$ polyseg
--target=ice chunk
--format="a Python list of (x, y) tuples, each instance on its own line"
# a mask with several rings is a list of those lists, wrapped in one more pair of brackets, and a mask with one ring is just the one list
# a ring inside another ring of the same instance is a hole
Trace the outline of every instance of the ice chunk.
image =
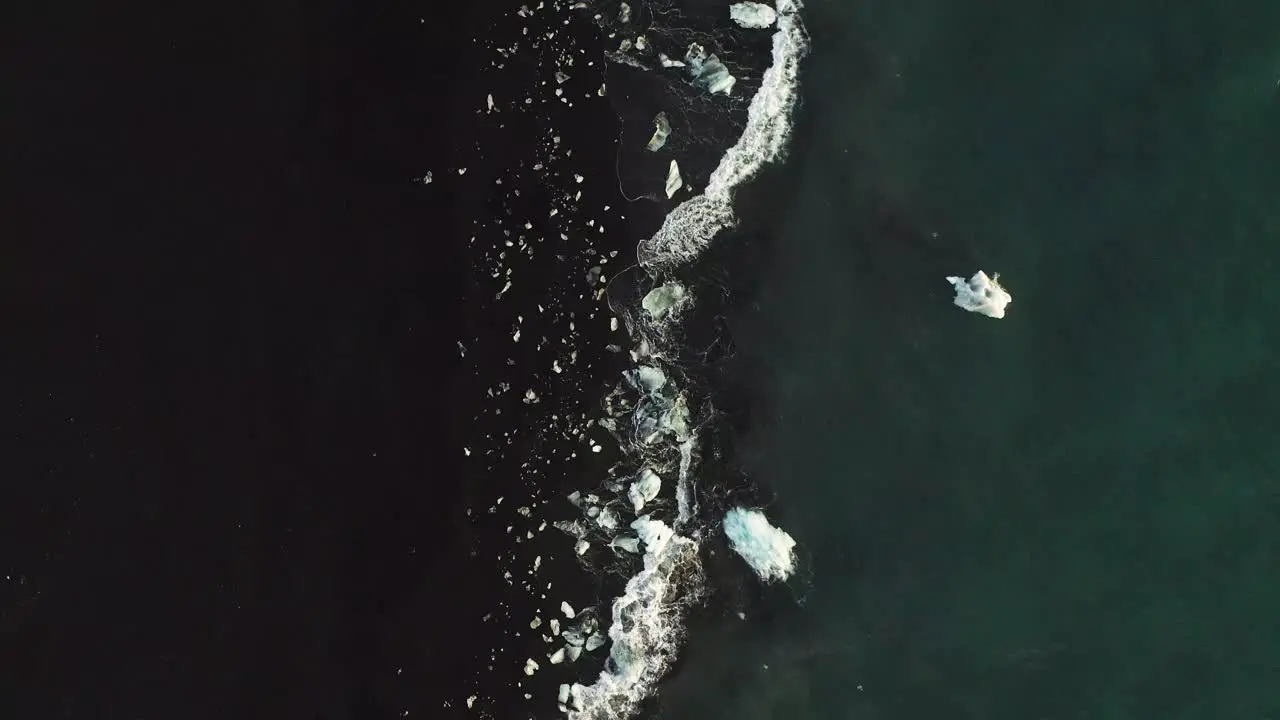
[(607, 642), (604, 636), (598, 633), (594, 633), (587, 637), (585, 643), (584, 648), (587, 652), (591, 652), (603, 646)]
[(562, 601), (560, 608), (562, 612), (567, 618), (572, 619), (574, 618), (576, 614), (574, 610), (570, 604), (566, 601)]
[(794, 570), (795, 559), (794, 554), (795, 540), (784, 531), (772, 525), (761, 511), (733, 507), (725, 516), (723, 526), (732, 547), (753, 569), (762, 581), (768, 582), (787, 579)]
[(559, 664), (563, 662), (565, 658), (565, 649), (563, 648), (558, 649), (549, 656), (549, 660), (551, 664)]
[(665, 144), (671, 130), (669, 122), (665, 112), (659, 112), (654, 119), (655, 130), (647, 145), (647, 150), (655, 152), (661, 149)]
[(659, 320), (683, 302), (686, 297), (686, 289), (678, 283), (670, 282), (655, 288), (646, 294), (641, 302), (641, 307), (655, 320)]
[(631, 523), (631, 527), (637, 531), (639, 538), (646, 546), (646, 554), (661, 555), (663, 550), (674, 534), (666, 524), (659, 520), (652, 520), (648, 515), (644, 515)]
[(616, 529), (618, 524), (618, 519), (612, 508), (606, 507), (600, 513), (596, 520), (599, 526), (607, 530)]
[(638, 539), (633, 537), (618, 537), (611, 541), (610, 546), (614, 547), (633, 554), (638, 554), (640, 551)]
[(632, 503), (634, 510), (638, 513), (645, 504), (655, 499), (660, 490), (661, 484), (661, 478), (651, 469), (646, 467), (641, 472), (638, 478), (633, 482), (628, 491), (628, 498)]
[(735, 77), (730, 74), (726, 66), (713, 54), (708, 54), (703, 46), (693, 42), (684, 58), (688, 65), (689, 71), (695, 82), (701, 85), (711, 94), (719, 92), (729, 95), (736, 81)]
[(575, 544), (575, 553), (578, 555), (583, 555), (590, 548), (590, 544), (587, 540), (583, 539), (579, 539)]
[(560, 704), (567, 704), (570, 696), (570, 685), (566, 684), (560, 684), (558, 691), (558, 695), (557, 699)]
[(683, 186), (683, 181), (680, 174), (677, 162), (673, 159), (670, 163), (665, 185), (665, 190), (666, 194), (669, 199)]
[(632, 386), (649, 394), (656, 393), (665, 385), (667, 380), (664, 372), (659, 367), (644, 365), (625, 373), (627, 379)]
[(565, 630), (562, 636), (565, 642), (572, 647), (581, 647), (585, 642), (585, 637), (581, 630), (574, 628), (570, 628)]
[(752, 29), (766, 28), (774, 24), (777, 17), (775, 10), (768, 5), (756, 2), (739, 2), (730, 6), (730, 16), (732, 20), (742, 27)]
[(1013, 299), (998, 282), (998, 273), (989, 278), (983, 271), (979, 270), (966, 282), (962, 277), (950, 276), (946, 278), (954, 287), (956, 294), (954, 304), (966, 310), (983, 314), (993, 318), (1004, 318), (1005, 308)]
[(524, 669), (525, 674), (531, 676), (537, 671), (540, 667), (538, 663), (531, 659), (527, 659)]

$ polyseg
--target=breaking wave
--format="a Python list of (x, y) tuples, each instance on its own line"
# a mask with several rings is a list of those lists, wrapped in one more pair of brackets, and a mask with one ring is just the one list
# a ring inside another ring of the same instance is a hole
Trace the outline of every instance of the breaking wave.
[[(693, 401), (693, 381), (680, 361), (681, 321), (697, 300), (678, 273), (705, 251), (717, 234), (735, 224), (734, 191), (767, 164), (783, 158), (792, 128), (792, 115), (798, 96), (800, 62), (809, 47), (798, 0), (777, 0), (771, 58), (750, 101), (741, 133), (710, 173), (703, 192), (683, 200), (666, 215), (658, 232), (640, 243), (630, 282), (614, 282), (609, 297), (613, 312), (624, 320), (632, 341), (630, 355), (634, 367), (605, 399), (606, 419), (601, 423), (617, 437), (624, 459), (599, 493), (574, 498), (585, 518), (558, 526), (578, 539), (579, 555), (592, 538), (622, 555), (641, 552), (641, 569), (628, 580), (621, 595), (611, 602), (610, 655), (595, 682), (561, 684), (559, 706), (570, 718), (601, 720), (633, 716), (674, 661), (683, 639), (685, 610), (703, 596), (705, 581), (698, 553), (707, 533), (722, 525), (737, 548), (754, 548), (761, 564), (752, 563), (765, 580), (783, 579), (791, 572), (790, 551), (795, 542), (753, 510), (731, 509), (729, 519), (699, 515), (697, 476), (701, 431), (714, 415), (710, 400)], [(657, 51), (663, 32), (658, 20), (671, 14), (649, 8), (653, 23), (642, 28), (628, 4), (596, 11), (603, 27), (623, 38), (618, 50), (608, 57), (614, 63), (655, 72), (689, 66), (689, 80), (710, 96), (748, 85), (734, 82), (735, 63), (697, 45), (689, 48), (684, 65)], [(664, 113), (646, 150), (674, 152), (687, 145), (667, 139), (672, 132)], [(628, 526), (618, 529), (618, 506), (639, 515)], [(675, 477), (674, 507), (661, 483)], [(769, 537), (751, 538), (757, 530)]]

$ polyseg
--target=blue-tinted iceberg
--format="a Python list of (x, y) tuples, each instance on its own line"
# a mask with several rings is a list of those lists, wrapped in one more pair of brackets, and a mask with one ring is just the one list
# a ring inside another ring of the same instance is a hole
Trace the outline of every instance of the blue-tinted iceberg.
[(789, 534), (771, 524), (761, 511), (735, 508), (726, 513), (723, 527), (733, 549), (745, 559), (763, 582), (772, 582), (786, 579), (794, 572), (795, 560), (794, 549), (796, 542)]

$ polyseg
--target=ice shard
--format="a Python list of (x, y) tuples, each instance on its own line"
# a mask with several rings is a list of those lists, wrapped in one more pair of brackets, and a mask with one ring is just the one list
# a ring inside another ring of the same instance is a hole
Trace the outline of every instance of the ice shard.
[(950, 276), (946, 278), (954, 287), (956, 294), (954, 304), (970, 312), (977, 312), (993, 318), (1004, 318), (1005, 308), (1012, 300), (1011, 296), (998, 282), (998, 273), (989, 278), (983, 271), (979, 270), (967, 281), (960, 277)]

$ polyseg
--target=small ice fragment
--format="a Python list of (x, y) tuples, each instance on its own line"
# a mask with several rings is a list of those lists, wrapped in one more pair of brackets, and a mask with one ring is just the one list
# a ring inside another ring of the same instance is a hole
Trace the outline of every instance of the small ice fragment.
[(563, 613), (567, 618), (572, 619), (574, 618), (576, 614), (574, 610), (570, 604), (566, 601), (562, 601), (560, 608)]
[(476, 695), (470, 695), (466, 700), (466, 704), (468, 709), (472, 709), (476, 700), (478, 699)]
[(567, 644), (572, 647), (581, 647), (585, 642), (585, 637), (579, 628), (569, 628), (564, 631), (562, 637)]
[(566, 684), (561, 684), (559, 687), (557, 699), (560, 704), (568, 704), (570, 693), (570, 685)]
[(661, 149), (665, 144), (671, 130), (669, 122), (665, 112), (659, 112), (654, 119), (655, 130), (647, 145), (647, 150), (655, 152)]
[(752, 29), (760, 29), (769, 27), (775, 22), (777, 16), (775, 10), (771, 7), (762, 3), (754, 2), (739, 2), (730, 6), (730, 18), (741, 27)]
[(464, 168), (459, 168), (457, 171), (459, 175), (464, 175), (466, 172), (467, 168), (463, 167)]
[(684, 59), (688, 63), (689, 71), (695, 82), (701, 85), (711, 94), (719, 92), (730, 95), (736, 80), (715, 54), (708, 54), (703, 46), (693, 42), (689, 47)]
[(631, 8), (629, 4), (625, 2), (621, 2), (619, 11), (618, 20), (619, 24), (624, 24), (630, 21), (631, 15)]
[(492, 94), (488, 94), (486, 99), (487, 103), (487, 110), (492, 111), (495, 105), (494, 100)]
[(638, 554), (640, 551), (638, 539), (633, 537), (618, 537), (611, 541), (610, 546), (632, 554)]
[(584, 648), (587, 652), (591, 652), (601, 647), (606, 643), (606, 639), (600, 633), (594, 633), (587, 637)]
[(733, 507), (724, 517), (723, 527), (732, 547), (753, 569), (764, 582), (784, 580), (794, 572), (794, 554), (795, 540), (784, 531), (772, 525), (761, 511)]
[(605, 507), (596, 519), (599, 526), (605, 529), (617, 529), (618, 521), (617, 517), (612, 508)]
[(998, 273), (989, 278), (983, 271), (979, 270), (966, 282), (962, 277), (950, 276), (946, 278), (954, 287), (956, 294), (954, 304), (970, 312), (977, 312), (993, 318), (1004, 318), (1005, 308), (1013, 299), (998, 282)]
[(657, 320), (662, 318), (685, 299), (686, 295), (685, 289), (682, 285), (672, 282), (655, 288), (645, 295), (641, 302), (641, 306), (653, 319)]
[(538, 663), (531, 659), (527, 659), (524, 669), (525, 674), (531, 676), (537, 671), (540, 667)]
[(651, 469), (646, 467), (641, 472), (638, 478), (632, 484), (628, 491), (628, 498), (632, 503), (634, 511), (638, 513), (645, 504), (655, 499), (661, 487), (661, 478)]
[(589, 542), (584, 539), (579, 539), (575, 544), (575, 553), (578, 555), (583, 555), (589, 548)]
[(667, 382), (665, 374), (660, 368), (646, 365), (637, 367), (634, 371), (627, 371), (626, 376), (632, 386), (649, 394), (657, 393)]
[(558, 618), (551, 618), (549, 621), (549, 625), (553, 636), (558, 636), (560, 632), (560, 626)]
[(666, 196), (670, 199), (683, 185), (677, 162), (673, 159), (670, 163), (665, 185)]
[(530, 629), (536, 629), (541, 626), (542, 622), (541, 618), (539, 616), (535, 616), (533, 620), (530, 623)]
[(549, 660), (551, 664), (558, 664), (562, 663), (565, 657), (565, 652), (564, 648), (558, 649), (549, 656)]

